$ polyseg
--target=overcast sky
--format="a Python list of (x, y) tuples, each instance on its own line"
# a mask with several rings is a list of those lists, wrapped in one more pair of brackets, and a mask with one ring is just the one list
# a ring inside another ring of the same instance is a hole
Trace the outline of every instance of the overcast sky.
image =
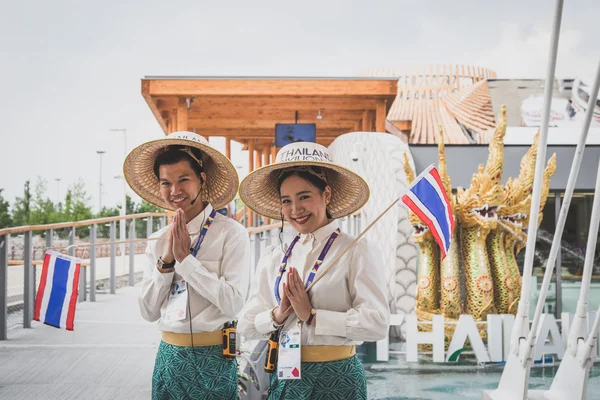
[[(472, 64), (496, 70), (499, 78), (544, 78), (554, 1), (465, 1), (405, 1), (397, 0), (341, 1), (181, 1), (29, 1), (18, 2), (4, 1), (0, 15), (0, 111), (2, 115), (0, 157), (0, 188), (11, 203), (22, 194), (24, 181), (30, 179), (34, 184), (38, 176), (48, 181), (48, 197), (56, 201), (58, 177), (61, 199), (68, 187), (81, 176), (85, 181), (95, 210), (98, 205), (99, 157), (95, 151), (103, 149), (103, 205), (114, 206), (122, 197), (123, 185), (115, 176), (120, 174), (123, 160), (123, 134), (108, 129), (127, 128), (127, 150), (145, 141), (164, 136), (140, 93), (140, 79), (147, 75), (250, 76), (356, 76), (372, 68), (441, 63)], [(600, 56), (597, 25), (600, 18), (600, 0), (566, 0), (564, 8), (557, 76), (591, 76)], [(233, 163), (242, 167), (242, 175), (247, 171), (247, 155), (233, 145)], [(215, 145), (224, 150), (223, 140), (215, 140)]]

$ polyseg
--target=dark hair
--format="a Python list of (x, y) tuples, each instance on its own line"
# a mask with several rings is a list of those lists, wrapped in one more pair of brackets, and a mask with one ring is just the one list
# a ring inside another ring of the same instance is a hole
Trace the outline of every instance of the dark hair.
[(204, 170), (202, 165), (185, 151), (183, 149), (189, 150), (198, 160), (202, 161), (202, 152), (198, 149), (193, 147), (178, 145), (171, 145), (164, 151), (158, 154), (154, 162), (153, 170), (156, 177), (160, 180), (159, 171), (160, 165), (171, 165), (183, 161), (188, 161), (195, 174), (202, 180), (201, 174)]
[[(292, 169), (282, 173), (279, 177), (277, 183), (277, 187), (278, 193), (281, 197), (281, 187), (284, 181), (289, 177), (293, 176), (297, 176), (307, 181), (317, 188), (321, 194), (324, 192), (326, 187), (328, 186), (326, 181), (320, 178), (316, 175), (306, 171), (300, 170), (296, 170)], [(325, 174), (321, 167), (312, 167), (315, 172), (319, 174)], [(328, 219), (332, 218), (330, 212), (326, 208), (326, 215)]]

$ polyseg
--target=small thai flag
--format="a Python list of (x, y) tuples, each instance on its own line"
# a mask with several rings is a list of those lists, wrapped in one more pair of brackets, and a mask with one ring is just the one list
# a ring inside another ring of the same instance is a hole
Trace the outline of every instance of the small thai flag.
[(450, 246), (451, 238), (455, 222), (453, 216), (449, 199), (437, 170), (433, 164), (423, 171), (407, 189), (407, 192), (403, 195), (402, 200), (428, 227), (441, 250), (443, 259), (446, 255)]
[(41, 277), (35, 304), (34, 316), (33, 320), (58, 328), (62, 328), (73, 331), (76, 304), (78, 295), (78, 286), (80, 270), (80, 259), (49, 250), (45, 254)]

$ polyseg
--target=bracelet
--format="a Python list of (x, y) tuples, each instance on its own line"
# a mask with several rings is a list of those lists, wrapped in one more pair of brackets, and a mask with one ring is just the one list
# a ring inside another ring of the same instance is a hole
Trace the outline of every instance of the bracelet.
[(157, 263), (157, 267), (161, 270), (170, 269), (174, 268), (175, 264), (175, 261), (172, 262), (167, 264), (167, 263), (164, 262), (161, 257), (158, 257)]
[(273, 326), (276, 329), (282, 326), (283, 324), (284, 323), (279, 324), (276, 322), (274, 312), (277, 307), (274, 307), (271, 311), (271, 313), (270, 313)]

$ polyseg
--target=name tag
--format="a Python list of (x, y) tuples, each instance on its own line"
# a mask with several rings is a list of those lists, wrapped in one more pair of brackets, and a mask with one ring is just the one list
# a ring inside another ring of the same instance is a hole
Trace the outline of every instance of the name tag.
[(188, 294), (187, 282), (183, 280), (177, 280), (172, 283), (169, 295), (167, 307), (162, 318), (166, 324), (167, 323), (184, 320), (186, 317)]
[(287, 330), (282, 330), (280, 334), (279, 341), (278, 368), (278, 378), (282, 380), (288, 380), (301, 379), (301, 326), (299, 322), (294, 324)]

